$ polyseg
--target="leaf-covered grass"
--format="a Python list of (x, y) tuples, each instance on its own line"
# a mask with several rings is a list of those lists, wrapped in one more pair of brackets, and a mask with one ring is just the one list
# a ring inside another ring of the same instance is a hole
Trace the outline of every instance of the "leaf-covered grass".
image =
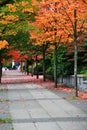
[(4, 118), (6, 119), (0, 118), (0, 123), (11, 123), (12, 121), (12, 119), (10, 118)]
[(66, 97), (65, 98), (65, 99), (70, 100), (79, 100), (79, 97), (72, 96), (68, 96)]
[(0, 102), (8, 102), (10, 100), (6, 99), (0, 99)]

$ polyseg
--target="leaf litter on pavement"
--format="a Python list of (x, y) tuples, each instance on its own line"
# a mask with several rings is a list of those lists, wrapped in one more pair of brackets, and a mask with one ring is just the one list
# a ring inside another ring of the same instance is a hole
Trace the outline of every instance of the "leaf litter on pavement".
[[(71, 88), (65, 85), (61, 84), (58, 85), (56, 89), (55, 87), (54, 84), (54, 82), (48, 79), (46, 79), (45, 83), (43, 80), (43, 76), (39, 76), (38, 80), (34, 74), (34, 76), (28, 75), (22, 75), (20, 76), (14, 76), (10, 77), (12, 76), (9, 77), (5, 76), (7, 77), (4, 76), (3, 80), (2, 78), (2, 83), (19, 83), (20, 82), (21, 83), (26, 82), (26, 83), (30, 82), (35, 83), (41, 85), (41, 86), (49, 89), (55, 91), (59, 91), (68, 93), (72, 93), (76, 91), (75, 90), (74, 88)], [(87, 92), (78, 91), (78, 99), (81, 100), (79, 99), (83, 100), (86, 100), (87, 98)]]

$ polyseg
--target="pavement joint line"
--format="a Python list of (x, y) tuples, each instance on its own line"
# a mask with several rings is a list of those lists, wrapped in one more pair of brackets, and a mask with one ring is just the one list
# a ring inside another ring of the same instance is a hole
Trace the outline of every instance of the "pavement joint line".
[(13, 121), (11, 122), (16, 123), (31, 123), (44, 122), (59, 122), (57, 121), (61, 122), (63, 121), (66, 122), (72, 122), (70, 121), (75, 122), (79, 122), (77, 121), (82, 122), (84, 122), (82, 121), (87, 122), (87, 117), (55, 117), (53, 118), (38, 118), (24, 119), (13, 119)]
[(15, 100), (11, 99), (13, 100), (9, 99), (8, 102), (18, 102), (31, 101), (44, 100), (63, 100), (60, 98), (39, 98), (29, 99), (25, 99), (21, 98), (23, 99), (16, 99), (18, 100), (13, 99)]
[(6, 90), (13, 91), (18, 91), (31, 90), (39, 90), (42, 91), (40, 90), (44, 91), (43, 90), (47, 91), (47, 89), (45, 88), (21, 88), (17, 89), (13, 88), (9, 89), (9, 88)]

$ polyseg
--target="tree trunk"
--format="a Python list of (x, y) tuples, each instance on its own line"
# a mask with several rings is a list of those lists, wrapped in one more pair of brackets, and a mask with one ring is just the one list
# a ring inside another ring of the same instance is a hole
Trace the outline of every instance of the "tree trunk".
[(55, 42), (55, 44), (54, 57), (54, 77), (55, 87), (57, 87), (57, 46)]
[(42, 49), (43, 55), (43, 81), (46, 81), (46, 77), (45, 68), (45, 48), (44, 44)]
[(75, 89), (75, 96), (78, 97), (78, 90), (77, 77), (77, 55), (78, 51), (77, 46), (77, 20), (76, 19), (77, 15), (76, 17), (77, 12), (75, 8), (74, 13), (74, 20), (75, 18), (74, 27), (74, 79), (75, 87), (74, 85)]
[(29, 75), (28, 64), (29, 66), (29, 61), (27, 59), (26, 64), (26, 66), (24, 66), (27, 73), (27, 75)]
[(1, 50), (0, 53), (0, 83), (1, 83), (2, 71), (2, 63), (1, 60), (2, 62), (1, 54)]
[(36, 76), (37, 80), (39, 77), (38, 66), (38, 59), (36, 54)]
[(23, 71), (22, 60), (20, 63), (20, 69), (22, 73)]

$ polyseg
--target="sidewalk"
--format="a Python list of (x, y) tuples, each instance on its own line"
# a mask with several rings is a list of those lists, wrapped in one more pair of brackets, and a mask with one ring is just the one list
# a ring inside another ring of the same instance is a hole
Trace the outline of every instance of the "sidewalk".
[[(26, 82), (27, 83), (18, 83), (18, 77), (20, 81), (24, 81), (24, 74), (22, 74), (19, 72), (17, 72), (13, 71), (12, 73), (8, 71), (7, 73), (4, 73), (3, 79), (2, 79), (4, 83), (11, 79), (12, 77), (12, 83), (14, 79), (17, 83), (3, 84), (1, 86), (2, 89), (0, 91), (0, 99), (2, 99), (2, 102), (0, 102), (0, 118), (12, 118), (12, 123), (1, 123), (0, 126), (0, 130), (87, 130), (87, 100), (83, 101), (73, 101), (65, 100), (63, 94), (65, 93), (57, 92), (53, 92), (34, 83), (33, 84), (34, 78), (33, 81), (31, 76), (28, 83), (28, 80), (29, 76), (25, 76)], [(30, 82), (30, 79), (31, 79), (32, 82)], [(5, 76), (8, 75), (10, 76)]]

